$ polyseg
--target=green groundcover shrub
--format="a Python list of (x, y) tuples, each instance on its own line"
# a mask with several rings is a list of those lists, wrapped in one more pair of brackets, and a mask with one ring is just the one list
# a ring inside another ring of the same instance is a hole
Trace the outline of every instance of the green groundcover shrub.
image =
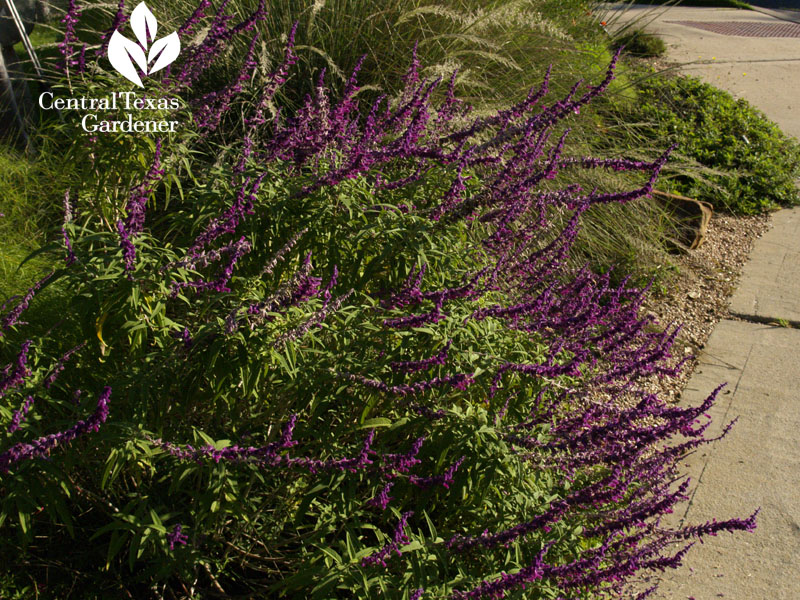
[(624, 52), (633, 56), (640, 57), (661, 57), (666, 51), (666, 46), (663, 40), (657, 36), (638, 29), (623, 34), (613, 40), (612, 45), (615, 48), (623, 48)]
[(800, 199), (795, 181), (800, 177), (800, 144), (785, 135), (759, 111), (742, 99), (735, 100), (731, 95), (695, 78), (681, 76), (667, 79), (651, 78), (641, 84), (641, 103), (638, 109), (645, 135), (661, 136), (678, 144), (679, 152), (708, 169), (696, 171), (695, 177), (689, 168), (668, 178), (669, 187), (674, 191), (712, 204), (738, 214), (753, 214), (777, 207), (797, 204)]
[[(8, 299), (0, 311), (0, 419), (0, 549), (3, 595), (97, 598), (473, 598), (646, 597), (641, 577), (680, 564), (693, 540), (724, 531), (752, 530), (756, 516), (671, 528), (660, 519), (688, 495), (677, 465), (688, 452), (706, 442), (707, 413), (717, 392), (695, 407), (673, 407), (640, 385), (649, 376), (673, 376), (683, 363), (669, 353), (678, 329), (662, 330), (637, 313), (646, 290), (611, 283), (610, 276), (564, 267), (581, 215), (593, 205), (630, 202), (649, 193), (670, 152), (651, 162), (567, 156), (568, 133), (560, 125), (606, 89), (613, 77), (613, 62), (600, 83), (576, 85), (565, 97), (548, 95), (548, 77), (522, 101), (487, 116), (474, 116), (447, 82), (421, 79), (415, 55), (397, 95), (360, 108), (356, 73), (335, 94), (324, 77), (296, 113), (275, 110), (273, 99), (297, 60), (290, 31), (285, 55), (254, 87), (258, 26), (266, 16), (263, 3), (241, 21), (203, 1), (179, 28), (180, 35), (203, 32), (163, 74), (148, 79), (147, 98), (178, 98), (180, 109), (130, 110), (133, 119), (178, 118), (188, 125), (159, 137), (75, 133), (80, 111), (65, 111), (64, 132), (74, 131), (65, 156), (83, 171), (64, 192), (64, 220), (48, 252), (59, 266), (35, 285)], [(76, 37), (79, 10), (73, 3), (67, 15), (62, 67), (69, 73), (53, 93), (98, 97), (130, 88), (122, 78), (105, 74), (90, 57), (104, 45), (83, 47)], [(237, 35), (249, 40), (236, 77), (215, 91), (198, 95), (192, 86)], [(628, 172), (633, 189), (606, 193), (573, 184), (575, 172)], [(102, 118), (120, 121), (128, 110), (107, 108)]]

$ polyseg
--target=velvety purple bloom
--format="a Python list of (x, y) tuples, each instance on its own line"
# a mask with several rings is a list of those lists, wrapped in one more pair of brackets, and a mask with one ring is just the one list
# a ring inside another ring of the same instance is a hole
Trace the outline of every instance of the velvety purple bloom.
[(715, 536), (721, 531), (733, 532), (736, 531), (745, 531), (752, 532), (756, 527), (756, 521), (760, 508), (751, 515), (745, 519), (732, 519), (720, 522), (713, 520), (701, 525), (687, 527), (674, 533), (675, 539), (688, 539), (694, 537), (698, 537), (702, 543), (702, 536)]
[(542, 578), (546, 565), (543, 558), (553, 544), (549, 542), (540, 552), (529, 566), (522, 569), (512, 576), (504, 573), (497, 580), (485, 581), (469, 592), (454, 592), (451, 597), (458, 600), (481, 598), (489, 598), (493, 599), (504, 598), (507, 590)]
[(166, 535), (167, 542), (168, 542), (170, 551), (174, 550), (176, 544), (186, 545), (188, 541), (188, 536), (182, 532), (182, 524), (176, 524), (171, 532)]
[(449, 340), (441, 351), (435, 355), (429, 358), (415, 361), (395, 361), (390, 364), (390, 368), (396, 372), (404, 372), (411, 373), (426, 370), (438, 365), (444, 365), (447, 359), (448, 353), (452, 340)]
[(33, 404), (34, 400), (33, 396), (28, 396), (23, 403), (21, 407), (12, 414), (12, 419), (6, 431), (10, 434), (19, 430), (21, 425), (25, 420), (30, 409)]
[(424, 489), (427, 489), (437, 485), (440, 485), (447, 489), (453, 482), (455, 473), (463, 463), (466, 457), (462, 456), (451, 465), (442, 475), (426, 477), (422, 477), (413, 475), (409, 478), (410, 482), (415, 485)]
[(216, 129), (227, 112), (231, 109), (234, 98), (243, 91), (245, 83), (249, 81), (258, 67), (258, 63), (255, 59), (255, 50), (258, 34), (256, 33), (251, 40), (249, 48), (239, 73), (232, 83), (218, 90), (211, 92), (192, 102), (194, 120), (199, 130), (207, 130), (212, 131)]
[(261, 447), (244, 447), (237, 445), (230, 446), (222, 449), (217, 449), (210, 445), (196, 449), (190, 445), (183, 447), (173, 443), (157, 439), (150, 440), (154, 445), (161, 448), (178, 459), (202, 463), (204, 459), (210, 459), (217, 464), (222, 460), (234, 462), (249, 461), (271, 465), (281, 463), (281, 452), (297, 444), (292, 438), (293, 431), (297, 421), (297, 416), (293, 415), (284, 426), (282, 435), (280, 440)]
[(386, 393), (403, 396), (421, 393), (436, 388), (444, 386), (450, 386), (462, 390), (474, 383), (474, 379), (472, 375), (460, 373), (449, 376), (441, 377), (435, 377), (431, 379), (407, 384), (391, 385), (376, 379), (371, 379), (355, 374), (345, 373), (340, 376), (351, 381)]
[(63, 371), (65, 365), (72, 357), (76, 353), (82, 349), (87, 343), (83, 342), (67, 351), (63, 356), (59, 358), (56, 364), (43, 382), (44, 389), (49, 389), (56, 380), (61, 372)]
[[(172, 78), (172, 71), (168, 73), (172, 79), (172, 86), (174, 90), (191, 88), (226, 47), (231, 40), (239, 34), (252, 31), (258, 22), (263, 20), (266, 16), (265, 0), (261, 0), (253, 13), (235, 25), (230, 25), (235, 16), (224, 13), (231, 0), (224, 0), (220, 5), (208, 27), (205, 37), (199, 44), (187, 47), (184, 52), (184, 60), (177, 75)], [(202, 2), (195, 11), (179, 29), (179, 36), (193, 29), (205, 15), (205, 9), (211, 4)]]
[(381, 510), (385, 510), (393, 497), (389, 496), (389, 493), (395, 482), (388, 482), (376, 496), (367, 501), (367, 505), (377, 508)]
[(389, 319), (385, 319), (383, 323), (386, 327), (395, 328), (408, 328), (421, 327), (425, 325), (437, 323), (447, 318), (447, 315), (440, 310), (441, 306), (437, 305), (433, 310), (427, 313), (407, 315), (407, 316)]
[(320, 326), (328, 316), (337, 312), (348, 298), (355, 292), (352, 289), (341, 296), (337, 298), (331, 303), (326, 296), (323, 307), (311, 315), (305, 322), (298, 326), (283, 333), (276, 339), (274, 344), (276, 348), (283, 346), (286, 342), (296, 340), (302, 339), (304, 335), (314, 327)]
[(132, 240), (143, 231), (144, 226), (147, 200), (164, 174), (161, 164), (161, 138), (157, 140), (152, 164), (141, 183), (133, 188), (126, 206), (127, 219), (117, 221), (117, 230), (120, 236), (120, 244), (123, 250), (126, 271), (133, 271), (136, 253)]
[(345, 471), (354, 473), (369, 467), (374, 462), (370, 457), (375, 454), (371, 448), (375, 435), (375, 430), (371, 430), (364, 442), (361, 450), (357, 456), (350, 458), (322, 460), (303, 457), (287, 459), (286, 464), (290, 466), (301, 466), (306, 468), (312, 473), (331, 470)]
[(128, 21), (128, 17), (124, 14), (125, 4), (125, 0), (119, 0), (114, 18), (111, 26), (100, 36), (101, 45), (95, 52), (95, 56), (105, 56), (107, 52), (110, 39), (114, 31), (118, 30)]
[(237, 242), (227, 245), (220, 251), (203, 252), (192, 257), (183, 264), (189, 263), (196, 269), (214, 260), (218, 260), (222, 254), (228, 254), (228, 261), (212, 281), (200, 280), (173, 282), (172, 287), (172, 296), (175, 297), (180, 289), (191, 288), (197, 291), (212, 291), (220, 293), (231, 291), (228, 284), (233, 274), (236, 262), (252, 250), (252, 245), (245, 237), (241, 237)]
[(184, 259), (171, 263), (160, 270), (163, 272), (169, 269), (184, 268), (198, 270), (206, 267), (213, 263), (220, 261), (225, 256), (231, 256), (235, 254), (241, 254), (250, 249), (251, 244), (243, 237), (236, 241), (232, 241), (224, 245), (217, 249), (209, 250), (204, 250), (195, 254), (186, 256)]
[(182, 37), (192, 32), (194, 28), (205, 16), (205, 10), (211, 6), (212, 4), (211, 0), (201, 0), (201, 1), (192, 13), (177, 30), (179, 37)]
[(367, 435), (358, 454), (352, 457), (333, 459), (321, 459), (302, 456), (298, 457), (291, 456), (283, 451), (298, 444), (291, 437), (297, 418), (295, 414), (285, 425), (283, 434), (280, 440), (261, 447), (246, 447), (235, 445), (219, 449), (209, 445), (198, 448), (188, 445), (184, 447), (158, 439), (150, 439), (154, 445), (163, 449), (178, 459), (192, 461), (200, 464), (209, 459), (216, 463), (223, 461), (235, 463), (249, 462), (268, 468), (304, 468), (313, 474), (326, 471), (355, 472), (366, 468), (373, 464), (372, 457), (375, 453), (371, 448), (375, 435), (374, 429)]
[(385, 469), (392, 473), (407, 473), (413, 467), (422, 462), (417, 457), (425, 441), (426, 437), (419, 437), (414, 442), (408, 452), (400, 454), (385, 454), (381, 456), (381, 462)]
[(20, 385), (31, 372), (27, 364), (29, 357), (30, 348), (32, 344), (32, 340), (26, 340), (21, 346), (15, 363), (7, 365), (0, 373), (0, 399), (10, 390)]
[(28, 307), (31, 301), (41, 287), (47, 283), (55, 272), (52, 272), (47, 275), (35, 283), (24, 295), (13, 309), (6, 314), (0, 321), (0, 328), (6, 330), (15, 325), (20, 324), (19, 318)]
[(464, 551), (479, 546), (485, 548), (493, 548), (500, 545), (505, 545), (513, 541), (561, 520), (568, 511), (575, 507), (586, 506), (599, 507), (607, 503), (618, 500), (622, 489), (620, 485), (619, 472), (615, 471), (611, 475), (570, 494), (566, 498), (552, 501), (548, 508), (539, 515), (528, 521), (517, 525), (509, 529), (492, 534), (487, 531), (476, 537), (468, 537), (460, 535), (453, 536), (446, 544), (450, 548), (459, 551)]
[(211, 219), (203, 233), (197, 236), (187, 253), (187, 259), (192, 260), (203, 252), (204, 248), (213, 241), (226, 234), (235, 234), (237, 228), (244, 218), (253, 213), (253, 205), (263, 178), (267, 176), (266, 171), (254, 179), (250, 177), (245, 177), (238, 188), (236, 196), (231, 206), (218, 217)]
[(75, 0), (69, 0), (65, 14), (61, 21), (64, 25), (64, 38), (58, 45), (59, 51), (63, 57), (61, 65), (65, 73), (69, 73), (71, 67), (77, 67), (77, 73), (83, 72), (85, 65), (85, 52), (86, 48), (85, 44), (80, 51), (75, 51), (75, 45), (79, 43), (75, 28), (79, 20), (81, 9)]
[[(249, 322), (251, 329), (264, 322), (274, 320), (274, 313), (283, 313), (289, 308), (305, 302), (319, 295), (322, 278), (312, 275), (311, 253), (308, 253), (301, 266), (288, 281), (282, 284), (267, 298), (258, 303), (253, 303), (246, 307), (244, 319), (240, 318), (238, 308), (230, 314), (226, 322), (226, 332), (230, 333), (238, 328), (240, 321), (245, 319)], [(329, 302), (332, 283), (325, 289), (323, 306), (303, 324), (294, 329), (284, 332), (274, 343), (279, 346), (291, 339), (299, 339), (314, 326), (319, 324), (330, 314), (337, 311), (353, 292), (352, 290), (346, 293), (333, 302)], [(263, 270), (262, 274), (273, 269), (279, 257), (275, 257)]]
[(13, 464), (21, 461), (49, 455), (50, 451), (57, 447), (68, 443), (85, 433), (98, 431), (101, 424), (105, 422), (109, 413), (109, 403), (111, 395), (111, 388), (106, 386), (98, 398), (96, 409), (88, 419), (79, 421), (68, 430), (38, 438), (30, 443), (24, 442), (17, 443), (0, 455), (0, 473), (7, 473)]
[(391, 558), (392, 552), (399, 556), (403, 556), (400, 550), (400, 546), (404, 544), (408, 544), (410, 541), (404, 530), (407, 524), (408, 519), (414, 514), (412, 510), (402, 514), (393, 534), (392, 540), (386, 544), (376, 552), (362, 559), (361, 564), (364, 567), (378, 565), (387, 566), (387, 561)]

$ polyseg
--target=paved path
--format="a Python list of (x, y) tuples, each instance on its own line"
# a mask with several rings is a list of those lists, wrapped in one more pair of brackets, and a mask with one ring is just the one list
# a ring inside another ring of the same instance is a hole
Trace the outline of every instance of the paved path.
[[(796, 327), (800, 327), (800, 209), (778, 211), (773, 220), (773, 227), (757, 244), (744, 268), (738, 288), (732, 298), (730, 308), (731, 313), (742, 318), (764, 322), (783, 322)], [(800, 380), (794, 380), (794, 388), (800, 388)]]
[(668, 58), (684, 65), (682, 70), (730, 92), (736, 97), (742, 97), (763, 111), (787, 133), (800, 139), (800, 37), (745, 37), (719, 34), (676, 22), (724, 22), (757, 23), (767, 27), (786, 26), (796, 27), (800, 25), (759, 12), (733, 9), (715, 9), (691, 7), (670, 7), (635, 6), (614, 17), (613, 9), (608, 19), (610, 29), (635, 19), (648, 30), (661, 35), (668, 47)]
[[(673, 519), (695, 525), (715, 518), (746, 517), (757, 507), (761, 507), (757, 530), (751, 534), (721, 534), (692, 549), (683, 568), (666, 574), (656, 597), (660, 600), (800, 600), (800, 208), (775, 212), (772, 228), (758, 241), (731, 302), (731, 313), (743, 320), (724, 320), (718, 324), (704, 348), (700, 362), (683, 395), (683, 402), (698, 404), (722, 381), (729, 384), (712, 412), (717, 432), (734, 417), (740, 419), (727, 437), (689, 457), (687, 469), (694, 483), (691, 499)], [(685, 63), (684, 70), (755, 104), (788, 133), (800, 138), (800, 38), (758, 38), (723, 35), (668, 21), (721, 22), (756, 22), (773, 28), (783, 22), (763, 13), (725, 9), (675, 8), (655, 12), (639, 6), (623, 16), (653, 19), (648, 29), (663, 36), (669, 47), (669, 58)]]
[(724, 439), (706, 447), (687, 459), (687, 471), (694, 484), (690, 502), (674, 516), (680, 523), (697, 524), (717, 518), (746, 517), (759, 507), (758, 527), (754, 533), (721, 534), (693, 547), (682, 568), (666, 574), (660, 585), (658, 600), (797, 600), (800, 596), (800, 454), (797, 435), (800, 430), (800, 351), (800, 330), (742, 321), (724, 320), (717, 325), (705, 348), (699, 364), (681, 400), (696, 405), (723, 381), (728, 384), (710, 413), (715, 427), (709, 434), (719, 433), (723, 425), (738, 417), (736, 425)]

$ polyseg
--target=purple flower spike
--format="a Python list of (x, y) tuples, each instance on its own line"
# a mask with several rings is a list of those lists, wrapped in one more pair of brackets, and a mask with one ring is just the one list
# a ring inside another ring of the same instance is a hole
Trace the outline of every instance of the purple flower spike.
[(101, 45), (94, 54), (99, 57), (106, 55), (111, 35), (117, 30), (119, 29), (127, 22), (128, 18), (124, 13), (125, 4), (125, 0), (119, 0), (117, 8), (112, 24), (100, 37)]
[(65, 365), (72, 357), (75, 354), (83, 348), (87, 342), (83, 342), (67, 351), (57, 362), (50, 374), (45, 379), (43, 384), (46, 389), (50, 388), (63, 370)]
[(388, 495), (395, 482), (389, 482), (376, 496), (368, 501), (366, 505), (378, 508), (381, 510), (385, 510), (390, 502), (393, 498)]
[(7, 365), (0, 374), (0, 399), (4, 396), (8, 390), (12, 389), (20, 385), (31, 372), (27, 365), (30, 348), (32, 341), (27, 339), (21, 346), (15, 365)]
[(394, 362), (390, 363), (391, 369), (396, 372), (402, 372), (411, 373), (426, 370), (438, 365), (444, 365), (447, 359), (452, 340), (449, 340), (441, 351), (434, 356), (430, 358), (417, 361), (408, 361)]
[(13, 413), (11, 422), (7, 429), (8, 434), (14, 433), (19, 430), (21, 425), (25, 420), (28, 412), (34, 401), (33, 396), (28, 396), (21, 407)]
[(58, 45), (59, 52), (63, 55), (63, 60), (60, 65), (65, 73), (69, 73), (71, 67), (77, 67), (77, 72), (82, 73), (85, 67), (85, 44), (79, 54), (75, 49), (75, 45), (79, 42), (75, 28), (79, 20), (81, 9), (75, 0), (69, 0), (66, 13), (60, 22), (64, 24), (64, 38)]
[(410, 540), (404, 531), (406, 525), (409, 518), (414, 515), (413, 510), (402, 514), (400, 519), (394, 531), (392, 540), (372, 554), (362, 559), (361, 563), (362, 567), (372, 566), (380, 564), (385, 568), (393, 552), (398, 556), (402, 555), (400, 548), (400, 544), (408, 544)]
[(447, 469), (444, 474), (437, 476), (426, 477), (410, 476), (410, 482), (424, 489), (428, 489), (436, 485), (440, 485), (447, 489), (453, 482), (454, 475), (464, 461), (466, 457), (462, 456)]
[(98, 431), (101, 424), (105, 422), (109, 413), (109, 403), (111, 395), (111, 387), (106, 387), (98, 398), (96, 410), (88, 419), (79, 421), (71, 428), (65, 431), (41, 437), (30, 443), (21, 442), (14, 445), (0, 455), (0, 473), (7, 473), (11, 465), (18, 462), (48, 455), (50, 451), (58, 446), (66, 444), (86, 433)]
[(542, 579), (547, 565), (542, 560), (552, 545), (551, 541), (542, 549), (531, 564), (512, 575), (502, 574), (500, 578), (492, 581), (485, 581), (474, 589), (466, 593), (457, 591), (450, 597), (459, 600), (482, 598), (490, 598), (495, 599), (504, 598), (509, 589)]
[(746, 531), (751, 532), (755, 530), (757, 516), (760, 511), (760, 507), (751, 515), (745, 519), (732, 519), (720, 522), (713, 520), (701, 525), (688, 527), (675, 533), (675, 539), (688, 539), (694, 537), (699, 538), (702, 543), (702, 536), (715, 536), (722, 531), (732, 532), (737, 531)]
[(120, 245), (123, 250), (126, 271), (133, 271), (136, 253), (132, 240), (143, 231), (145, 220), (146, 204), (150, 194), (154, 191), (155, 187), (164, 175), (164, 171), (161, 167), (161, 139), (156, 139), (153, 163), (141, 183), (133, 188), (126, 206), (127, 218), (117, 222), (117, 229), (120, 236)]
[(13, 326), (22, 323), (18, 320), (22, 314), (28, 307), (32, 299), (43, 285), (52, 277), (55, 272), (51, 272), (33, 285), (20, 300), (15, 307), (0, 320), (0, 329), (6, 330)]
[(171, 532), (166, 535), (167, 542), (169, 543), (169, 547), (170, 551), (174, 550), (176, 544), (187, 545), (188, 540), (188, 536), (182, 532), (182, 524), (176, 524)]

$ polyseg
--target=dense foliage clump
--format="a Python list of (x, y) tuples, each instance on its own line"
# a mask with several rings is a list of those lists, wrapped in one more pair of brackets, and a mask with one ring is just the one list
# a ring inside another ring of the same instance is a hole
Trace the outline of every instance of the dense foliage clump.
[[(591, 598), (605, 595), (641, 597), (640, 577), (680, 564), (692, 540), (723, 531), (751, 530), (756, 516), (673, 528), (660, 519), (687, 496), (688, 482), (677, 472), (680, 459), (703, 443), (716, 392), (696, 407), (673, 407), (641, 385), (648, 377), (674, 375), (684, 362), (670, 354), (678, 327), (661, 328), (638, 312), (647, 289), (612, 284), (612, 275), (565, 267), (583, 213), (593, 206), (633, 201), (650, 193), (670, 151), (651, 161), (569, 156), (566, 121), (608, 88), (615, 62), (597, 84), (578, 83), (565, 95), (553, 98), (545, 80), (518, 103), (488, 115), (475, 115), (456, 93), (455, 79), (422, 79), (416, 54), (396, 95), (360, 105), (357, 68), (336, 93), (323, 73), (297, 112), (277, 109), (275, 98), (297, 59), (291, 30), (282, 60), (253, 88), (259, 25), (267, 14), (263, 3), (241, 20), (203, 1), (178, 32), (203, 32), (147, 93), (182, 98), (185, 128), (157, 139), (100, 135), (76, 139), (68, 154), (86, 173), (64, 192), (64, 221), (50, 250), (62, 264), (3, 307), (0, 328), (7, 365), (0, 373), (0, 411), (6, 432), (0, 446), (0, 552), (13, 584), (21, 586), (26, 573), (63, 595), (71, 588), (81, 596), (356, 598)], [(62, 51), (71, 93), (95, 96), (122, 84), (102, 73), (76, 41), (77, 8), (72, 4)], [(194, 85), (237, 36), (249, 40), (235, 79), (213, 92), (196, 93)], [(573, 175), (603, 170), (627, 172), (633, 189), (606, 193), (574, 184)], [(60, 308), (58, 319), (42, 319), (39, 301), (45, 287)]]
[(670, 188), (679, 193), (710, 202), (715, 206), (740, 214), (754, 214), (778, 207), (797, 204), (800, 200), (795, 182), (800, 174), (800, 144), (784, 134), (759, 111), (742, 99), (734, 99), (731, 95), (695, 78), (681, 76), (667, 79), (652, 78), (641, 84), (639, 113), (644, 122), (644, 135), (657, 135), (677, 143), (682, 154), (707, 168), (702, 170), (683, 169), (668, 180)]
[(612, 41), (615, 48), (623, 48), (624, 53), (638, 57), (661, 57), (666, 51), (666, 46), (663, 40), (659, 37), (655, 35), (639, 29), (623, 33)]

